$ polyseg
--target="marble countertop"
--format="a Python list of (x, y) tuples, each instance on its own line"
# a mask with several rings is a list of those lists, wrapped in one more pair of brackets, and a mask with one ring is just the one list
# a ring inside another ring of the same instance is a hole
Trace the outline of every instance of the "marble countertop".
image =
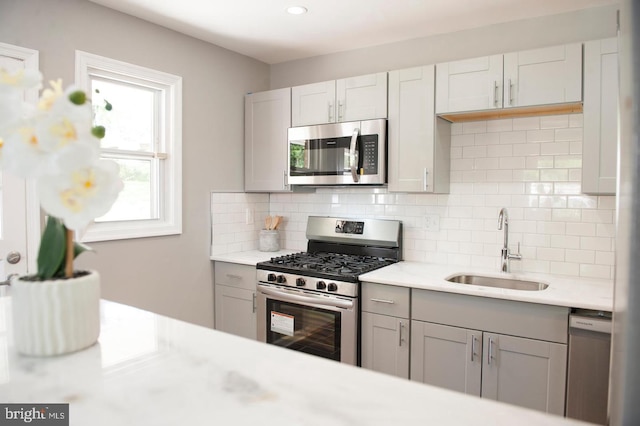
[(251, 265), (255, 266), (257, 263), (269, 260), (273, 257), (276, 257), (299, 252), (301, 250), (292, 250), (282, 249), (275, 252), (266, 252), (254, 250), (224, 254), (215, 254), (210, 256), (210, 259), (214, 261), (228, 262), (246, 265)]
[(0, 298), (0, 401), (22, 403), (70, 403), (69, 425), (196, 425), (213, 424), (236, 425), (333, 425), (471, 425), (482, 419), (493, 425), (576, 425), (584, 423), (404, 380), (219, 332), (119, 304), (103, 301), (101, 305), (101, 335), (97, 344), (83, 351), (59, 357), (35, 358), (18, 355), (13, 347), (10, 316), (11, 297)]
[[(444, 265), (416, 262), (403, 261), (359, 276), (362, 281), (463, 294), (560, 306), (607, 311), (613, 311), (613, 281), (548, 274), (522, 273), (506, 274), (490, 269)], [(512, 290), (446, 282), (447, 277), (458, 273), (477, 274), (499, 277), (510, 277), (528, 280), (536, 280), (550, 284), (547, 289), (540, 291), (532, 291)], [(261, 252), (257, 250), (210, 256), (212, 260), (251, 265), (268, 260), (273, 257), (299, 252), (298, 250), (288, 250), (284, 249), (277, 252)]]
[[(502, 273), (496, 270), (473, 267), (465, 267), (404, 261), (364, 274), (360, 276), (361, 281), (454, 293), (559, 306), (608, 311), (613, 311), (613, 282), (609, 280), (602, 280), (546, 274), (524, 273)], [(479, 274), (494, 277), (511, 278), (536, 281), (549, 284), (548, 288), (538, 291), (513, 290), (449, 282), (445, 279), (456, 274)]]

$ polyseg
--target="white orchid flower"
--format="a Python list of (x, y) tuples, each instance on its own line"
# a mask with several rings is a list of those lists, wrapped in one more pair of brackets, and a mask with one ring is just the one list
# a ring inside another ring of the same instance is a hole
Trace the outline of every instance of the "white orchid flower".
[(96, 218), (107, 213), (116, 199), (122, 188), (122, 183), (118, 176), (118, 165), (112, 160), (101, 160), (89, 166), (64, 171), (60, 174), (43, 176), (38, 180), (38, 190), (42, 207), (50, 214), (63, 220), (66, 227), (77, 231), (83, 229)]
[(42, 87), (42, 75), (40, 71), (31, 69), (21, 69), (11, 72), (3, 68), (0, 68), (0, 94), (13, 91), (17, 91), (22, 97), (23, 89), (30, 89), (34, 88), (39, 89)]

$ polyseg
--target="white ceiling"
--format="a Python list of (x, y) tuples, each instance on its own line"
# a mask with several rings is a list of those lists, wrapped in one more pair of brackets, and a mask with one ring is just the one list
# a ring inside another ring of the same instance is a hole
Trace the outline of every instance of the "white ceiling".
[[(132, 15), (271, 64), (308, 57), (473, 28), (509, 21), (556, 14), (586, 8), (618, 3), (618, 0), (90, 0), (96, 3)], [(295, 5), (305, 6), (309, 10), (307, 14), (297, 16), (286, 14), (286, 8)]]

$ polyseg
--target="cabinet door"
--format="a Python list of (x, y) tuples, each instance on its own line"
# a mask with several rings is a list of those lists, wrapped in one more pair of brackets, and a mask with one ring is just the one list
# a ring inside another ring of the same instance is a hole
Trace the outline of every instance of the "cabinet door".
[(287, 136), (291, 121), (291, 100), (290, 88), (249, 94), (245, 96), (245, 191), (267, 191), (271, 192), (284, 191), (289, 191), (289, 186), (286, 179), (287, 173)]
[(395, 317), (366, 312), (362, 312), (361, 337), (361, 364), (364, 368), (408, 379), (409, 375), (409, 320)]
[(582, 101), (582, 45), (579, 43), (504, 54), (504, 79), (503, 104), (504, 108), (513, 107), (552, 104), (558, 103), (577, 102)]
[(354, 121), (381, 118), (387, 118), (387, 72), (379, 73), (349, 78), (337, 80), (336, 89), (337, 107), (337, 121)]
[(445, 63), (436, 64), (436, 114), (444, 113), (493, 109), (502, 107), (503, 55), (498, 55), (489, 56)]
[(434, 90), (435, 65), (421, 67), (389, 72), (389, 116), (388, 129), (389, 181), (388, 186), (390, 191), (415, 192), (433, 192), (433, 184), (430, 188), (427, 183), (427, 175), (429, 171), (433, 172), (434, 156), (434, 139), (435, 135), (434, 126), (435, 119), (434, 108)]
[(479, 396), (481, 391), (481, 371), (482, 367), (481, 356), (482, 332), (476, 330), (466, 329), (419, 321), (411, 321), (411, 380), (417, 381), (457, 391)]
[(565, 387), (567, 352), (567, 345), (484, 332), (483, 340), (482, 397), (560, 415), (564, 415)]
[(618, 68), (617, 39), (611, 39), (592, 41), (585, 43), (584, 78), (584, 116), (583, 149), (582, 192), (590, 194), (616, 194), (617, 153), (618, 81)]
[(256, 310), (256, 295), (255, 291), (237, 288), (221, 285), (215, 285), (215, 329), (236, 335), (256, 340), (257, 339)]
[(336, 116), (335, 102), (336, 94), (336, 81), (330, 81), (298, 86), (292, 88), (292, 126), (314, 125), (318, 124), (336, 122)]

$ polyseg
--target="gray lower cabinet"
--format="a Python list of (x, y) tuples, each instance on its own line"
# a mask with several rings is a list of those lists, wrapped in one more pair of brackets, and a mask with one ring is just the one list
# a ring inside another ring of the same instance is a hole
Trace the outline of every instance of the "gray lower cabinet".
[(409, 312), (410, 288), (397, 287), (370, 283), (363, 283), (361, 301), (362, 305), (361, 324), (361, 367), (407, 379), (409, 379), (409, 352), (410, 327)]
[(481, 331), (448, 326), (420, 321), (412, 321), (411, 328), (411, 343), (412, 347), (411, 366), (411, 380), (417, 381), (469, 394), (480, 396), (481, 392), (482, 354), (481, 349), (482, 335)]
[(411, 350), (411, 380), (417, 381), (508, 403), (560, 415), (564, 414), (567, 352), (568, 308), (461, 295), (414, 289), (412, 295)]
[(215, 329), (251, 339), (257, 339), (256, 312), (256, 271), (254, 266), (243, 265), (223, 262), (215, 262)]

